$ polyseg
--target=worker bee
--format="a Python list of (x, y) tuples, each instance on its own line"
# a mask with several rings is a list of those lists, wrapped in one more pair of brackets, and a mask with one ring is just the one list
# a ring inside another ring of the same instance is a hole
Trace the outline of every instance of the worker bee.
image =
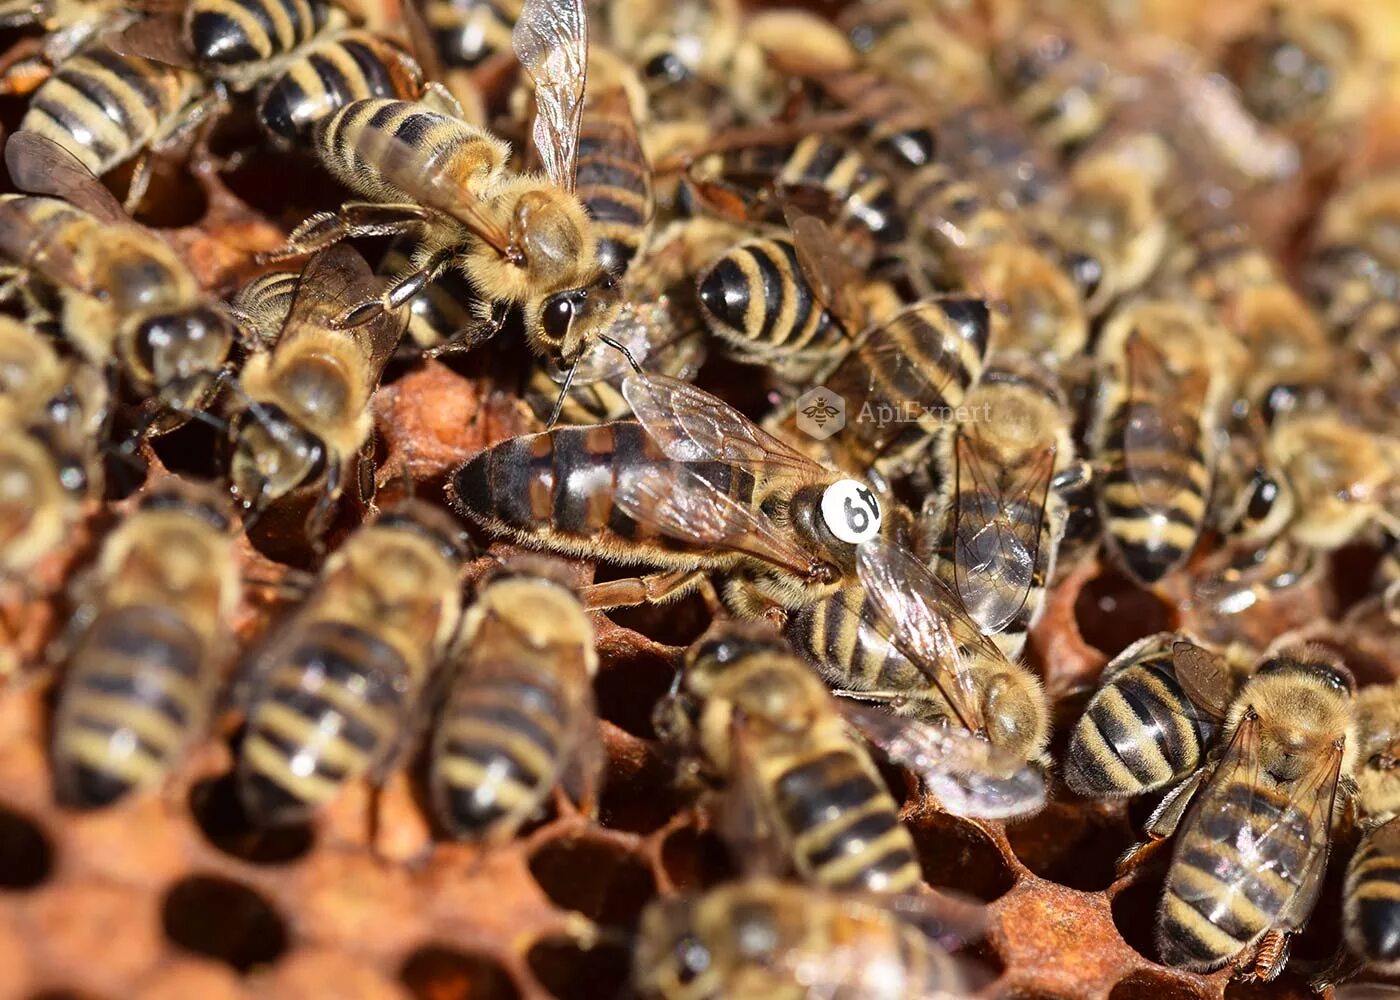
[(53, 763), (59, 797), (67, 804), (90, 809), (110, 805), (134, 791), (152, 787), (179, 762), (182, 752), (203, 732), (217, 689), (230, 638), (229, 622), (240, 598), (240, 579), (234, 556), (231, 512), (220, 492), (169, 478), (142, 494), (132, 512), (105, 540), (76, 621), (82, 629), (63, 676), (53, 728)]
[(836, 591), (854, 577), (855, 545), (886, 531), (907, 530), (907, 517), (891, 516), (866, 484), (837, 475), (757, 427), (722, 401), (688, 384), (659, 374), (633, 373), (623, 381), (623, 392), (639, 421), (564, 428), (513, 438), (483, 451), (454, 470), (447, 486), (452, 503), (468, 519), (526, 545), (627, 564), (649, 564), (669, 568), (651, 576), (598, 583), (586, 592), (585, 606), (599, 608), (673, 599), (698, 585), (707, 572), (724, 572), (727, 595), (745, 615), (761, 614), (766, 606), (791, 607)]
[(50, 76), (53, 69), (106, 33), (121, 29), (139, 16), (139, 11), (122, 0), (4, 0), (0, 5), (0, 30), (38, 27), (43, 29), (43, 37), (21, 39), (11, 46), (0, 62), (0, 94), (29, 94)]
[(60, 326), (66, 339), (93, 365), (117, 369), (148, 411), (146, 431), (170, 430), (195, 414), (214, 395), (228, 373), (227, 360), (235, 335), (234, 326), (218, 302), (206, 295), (175, 249), (134, 224), (104, 187), (60, 146), (35, 133), (19, 132), (9, 138), (5, 158), (15, 185), (33, 194), (0, 199), (0, 253), (20, 288), (37, 285), (56, 291), (61, 305)]
[(418, 103), (381, 99), (351, 102), (316, 124), (312, 142), (318, 159), (332, 174), (371, 201), (349, 202), (337, 212), (313, 215), (293, 232), (282, 255), (305, 254), (358, 235), (419, 235), (414, 270), (393, 280), (382, 295), (350, 308), (338, 321), (345, 326), (361, 325), (406, 303), (448, 267), (459, 269), (481, 292), (484, 315), (464, 339), (472, 345), (494, 334), (505, 319), (498, 307), (520, 306), (528, 343), (535, 353), (572, 363), (590, 346), (617, 303), (616, 282), (597, 260), (595, 236), (574, 191), (578, 134), (587, 60), (586, 20), (581, 0), (562, 5), (526, 0), (515, 34), (517, 54), (536, 84), (535, 146), (548, 179), (506, 175), (507, 146), (489, 133)]
[(435, 52), (446, 70), (475, 69), (495, 57), (510, 54), (512, 32), (521, 11), (521, 0), (427, 0), (421, 3), (421, 15), (431, 35)]
[(1286, 963), (1289, 938), (1307, 922), (1321, 889), (1334, 825), (1353, 795), (1352, 775), (1359, 752), (1353, 706), (1355, 682), (1338, 657), (1318, 647), (1293, 644), (1265, 656), (1231, 701), (1222, 729), (1223, 750), (1165, 798), (1147, 826), (1152, 840), (1176, 836), (1156, 931), (1157, 950), (1166, 964), (1204, 973), (1229, 965), (1246, 978), (1273, 980)]
[(947, 485), (925, 507), (923, 531), (933, 542), (933, 562), (938, 575), (957, 595), (969, 615), (1011, 657), (1018, 656), (1043, 604), (1044, 591), (1054, 572), (1056, 552), (1068, 518), (1062, 493), (1085, 475), (1073, 462), (1072, 417), (1055, 377), (1048, 371), (1022, 357), (992, 358), (964, 399), (968, 418), (942, 437), (937, 456), (939, 480)]
[(671, 896), (649, 904), (642, 915), (633, 967), (633, 985), (640, 995), (665, 1000), (696, 1000), (703, 997), (794, 997), (858, 996), (874, 1000), (915, 997), (945, 1000), (972, 995), (976, 984), (966, 968), (945, 949), (980, 935), (982, 922), (974, 906), (926, 896), (906, 897), (886, 906), (866, 895), (836, 893), (758, 877), (714, 888), (699, 896)]
[(1244, 107), (1266, 125), (1305, 135), (1347, 128), (1362, 120), (1379, 95), (1382, 65), (1372, 40), (1378, 27), (1368, 20), (1365, 10), (1337, 2), (1299, 5), (1275, 2), (1270, 5), (1267, 26), (1236, 41), (1225, 56), (1225, 67), (1239, 89)]
[(1360, 746), (1357, 772), (1357, 802), (1366, 832), (1348, 867), (1344, 891), (1344, 918), (1347, 942), (1353, 953), (1375, 972), (1388, 973), (1400, 968), (1400, 894), (1396, 888), (1400, 866), (1400, 740), (1400, 692), (1395, 684), (1366, 687), (1357, 695), (1356, 710)]
[(376, 322), (349, 331), (335, 328), (334, 319), (351, 303), (362, 301), (377, 283), (364, 259), (347, 246), (336, 246), (312, 258), (301, 275), (289, 313), (273, 344), (253, 353), (245, 362), (231, 426), (230, 478), (232, 490), (249, 513), (259, 516), (269, 505), (292, 497), (315, 498), (306, 520), (307, 537), (317, 541), (325, 529), (355, 460), (372, 432), (370, 398), (405, 326), (403, 312), (383, 314)]
[(572, 790), (586, 813), (593, 810), (603, 762), (591, 684), (598, 665), (592, 625), (558, 565), (540, 557), (523, 558), (488, 577), (478, 588), (476, 600), (464, 615), (450, 692), (434, 727), (429, 768), (431, 793), (438, 817), (455, 836), (497, 842), (507, 840), (540, 807), (551, 788), (560, 783)]
[(100, 176), (129, 161), (138, 159), (125, 199), (126, 208), (134, 211), (142, 202), (151, 177), (151, 155), (177, 149), (222, 105), (219, 94), (208, 91), (199, 74), (137, 55), (121, 54), (106, 46), (94, 45), (66, 58), (33, 93), (19, 130), (44, 136), (71, 155), (94, 175)]
[(1104, 668), (1098, 688), (1072, 732), (1064, 764), (1065, 781), (1074, 792), (1087, 798), (1108, 799), (1140, 795), (1163, 789), (1192, 774), (1203, 763), (1218, 734), (1227, 705), (1222, 705), (1221, 692), (1232, 691), (1222, 660), (1180, 633), (1160, 633), (1143, 638), (1126, 648)]
[(939, 99), (956, 108), (988, 99), (994, 88), (985, 52), (922, 4), (905, 0), (876, 0), (848, 5), (837, 18), (864, 64), (907, 92)]
[[(887, 480), (914, 472), (948, 422), (969, 405), (968, 393), (980, 376), (989, 338), (990, 318), (986, 303), (976, 298), (952, 295), (929, 297), (910, 304), (862, 333), (846, 356), (821, 380), (824, 386), (842, 399), (854, 414), (840, 434), (821, 443), (823, 454), (838, 468), (855, 475), (875, 475)], [(787, 438), (797, 440), (795, 407), (776, 413), (772, 421)]]
[(248, 657), (242, 697), (247, 721), (236, 770), (240, 796), (251, 817), (264, 824), (292, 823), (331, 800), (348, 784), (360, 778), (381, 779), (411, 741), (429, 682), (459, 624), (461, 575), (466, 553), (464, 536), (448, 514), (419, 500), (406, 500), (357, 530), (327, 559), (305, 603)]
[(1363, 180), (1332, 197), (1325, 206), (1318, 228), (1317, 243), (1305, 273), (1311, 298), (1318, 303), (1331, 330), (1345, 336), (1376, 303), (1394, 303), (1400, 296), (1400, 254), (1395, 249), (1395, 233), (1400, 224), (1400, 175), (1382, 174)]
[(1102, 334), (1097, 355), (1105, 370), (1098, 396), (1091, 439), (1099, 474), (1099, 501), (1107, 539), (1126, 570), (1143, 583), (1155, 583), (1180, 565), (1195, 547), (1205, 521), (1213, 467), (1213, 436), (1229, 384), (1225, 374), (1229, 333), (1219, 329), (1193, 306), (1162, 300), (1143, 300), (1115, 313)]
[(1047, 24), (1022, 25), (992, 55), (1001, 86), (1009, 96), (1012, 111), (1044, 144), (1070, 158), (1109, 125), (1121, 97), (1114, 85), (1115, 73), (1103, 59), (1098, 58), (1067, 32)]

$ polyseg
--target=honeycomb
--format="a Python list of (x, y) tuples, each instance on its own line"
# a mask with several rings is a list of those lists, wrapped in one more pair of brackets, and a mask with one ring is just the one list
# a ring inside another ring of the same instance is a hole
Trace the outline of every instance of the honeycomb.
[[(54, 804), (46, 753), (52, 684), (42, 653), (65, 619), (64, 585), (143, 486), (135, 483), (128, 498), (91, 511), (83, 526), (25, 587), (0, 584), (0, 615), (14, 669), (0, 694), (0, 1000), (301, 1000), (499, 1000), (542, 997), (578, 1000), (626, 995), (630, 934), (644, 905), (656, 896), (717, 883), (735, 874), (706, 809), (679, 793), (650, 723), (651, 707), (670, 685), (686, 642), (705, 625), (699, 602), (598, 616), (600, 730), (608, 757), (598, 819), (580, 816), (562, 796), (512, 843), (487, 850), (449, 842), (435, 834), (411, 767), (379, 787), (352, 786), (330, 809), (307, 825), (260, 832), (242, 815), (229, 775), (238, 719), (230, 710), (162, 790), (96, 813), (67, 812)], [(1164, 874), (1159, 865), (1117, 878), (1113, 861), (1137, 839), (1146, 806), (1082, 802), (1057, 782), (1044, 812), (1013, 824), (970, 821), (940, 813), (921, 800), (902, 774), (889, 770), (929, 886), (956, 890), (988, 904), (988, 930), (970, 950), (992, 979), (981, 995), (1016, 1000), (1298, 1000), (1314, 995), (1296, 965), (1273, 984), (1253, 986), (1167, 968), (1153, 960), (1152, 924)], [(391, 374), (375, 399), (380, 497), (386, 501), (405, 490), (438, 497), (448, 469), (485, 446), (539, 426), (526, 404), (498, 387), (490, 359), (461, 363), (430, 362)], [(150, 220), (181, 248), (207, 287), (228, 288), (253, 271), (253, 256), (280, 245), (286, 224), (339, 199), (327, 184), (255, 162), (233, 173), (158, 174), (154, 187), (162, 216)], [(1055, 753), (1104, 662), (1136, 638), (1183, 623), (1179, 610), (1091, 557), (1056, 586), (1029, 648), (1059, 714)], [(1258, 15), (1260, 3), (1145, 2), (1144, 17), (1156, 29), (1206, 43)], [(238, 629), (244, 639), (259, 633), (288, 603), (276, 584), (285, 569), (244, 541), (241, 555), (249, 585)], [(1327, 634), (1346, 646), (1364, 682), (1400, 676), (1400, 649), (1345, 631)], [(145, 453), (147, 481), (164, 468), (198, 476), (202, 451), (197, 433), (173, 435)], [(1261, 635), (1308, 625), (1347, 596), (1317, 591), (1256, 625)], [(1335, 906), (1326, 901), (1294, 951), (1303, 960), (1325, 961), (1338, 936)], [(1382, 157), (1400, 120), (1400, 100), (1381, 112), (1366, 155)], [(1299, 200), (1261, 208), (1276, 214), (1275, 233), (1297, 223)], [(13, 127), (17, 107), (6, 101), (0, 119)], [(580, 579), (592, 579), (595, 567), (578, 564)]]

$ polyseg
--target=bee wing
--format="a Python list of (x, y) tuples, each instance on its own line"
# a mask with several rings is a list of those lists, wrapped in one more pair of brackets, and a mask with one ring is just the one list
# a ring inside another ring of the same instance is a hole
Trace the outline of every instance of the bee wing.
[(1161, 475), (1161, 454), (1166, 448), (1177, 454), (1196, 450), (1199, 430), (1198, 407), (1204, 403), (1204, 372), (1196, 370), (1184, 377), (1175, 376), (1170, 370), (1163, 354), (1141, 334), (1134, 332), (1127, 338), (1126, 353), (1130, 415), (1124, 430), (1123, 450), (1125, 466), (1141, 497), (1145, 508), (1151, 513), (1169, 513), (1181, 489), (1173, 478)]
[(419, 6), (420, 0), (401, 0), (399, 6), (400, 16), (403, 22), (410, 55), (417, 64), (426, 80), (440, 82), (446, 78), (432, 32)]
[[(336, 321), (347, 310), (360, 303), (377, 298), (382, 290), (383, 279), (374, 274), (362, 256), (347, 244), (337, 244), (313, 256), (305, 266), (279, 343), (293, 339), (302, 331), (321, 331), (337, 328)], [(407, 321), (406, 309), (394, 311), (385, 310), (364, 325), (345, 331), (349, 335), (365, 339), (371, 360), (376, 363), (386, 360), (397, 344)]]
[(965, 727), (976, 733), (984, 726), (964, 649), (975, 648), (985, 657), (1005, 661), (1004, 655), (967, 614), (956, 595), (904, 548), (878, 538), (859, 544), (857, 551), (857, 571), (868, 598), (868, 606), (876, 617), (874, 627), (933, 681)]
[(71, 249), (56, 238), (63, 220), (55, 220), (48, 225), (38, 226), (33, 218), (17, 209), (13, 202), (0, 200), (0, 255), (38, 274), (47, 281), (91, 295), (105, 297), (108, 293), (93, 282), (90, 274), (80, 266)]
[(897, 715), (854, 701), (842, 703), (842, 712), (865, 738), (882, 750), (891, 761), (915, 772), (938, 798), (941, 809), (956, 815), (984, 819), (1006, 819), (1035, 812), (1044, 806), (1047, 794), (1044, 776), (1030, 764), (961, 728), (935, 725)]
[(623, 381), (623, 394), (647, 433), (674, 462), (713, 461), (750, 470), (781, 470), (794, 474), (819, 474), (823, 471), (820, 465), (761, 429), (723, 401), (683, 381), (654, 373), (633, 373)]
[(58, 197), (107, 224), (132, 224), (132, 220), (118, 200), (73, 154), (46, 136), (23, 130), (11, 135), (5, 146), (5, 161), (12, 181), (17, 189), (30, 194)]
[(863, 311), (854, 295), (862, 277), (841, 249), (839, 239), (828, 224), (816, 216), (804, 213), (789, 204), (784, 207), (800, 269), (819, 301), (852, 333), (864, 326)]
[(1194, 705), (1208, 713), (1215, 720), (1225, 719), (1234, 690), (1234, 684), (1228, 665), (1222, 657), (1190, 641), (1178, 640), (1172, 644), (1171, 652), (1174, 671), (1183, 691)]
[(1016, 482), (1002, 485), (999, 470), (985, 463), (962, 431), (957, 434), (955, 451), (958, 500), (954, 512), (954, 566), (957, 591), (970, 616), (989, 634), (1001, 631), (1020, 613), (1034, 584), (1047, 496), (1056, 454), (1054, 446), (1047, 447)]
[(462, 224), (504, 257), (518, 257), (519, 249), (513, 246), (510, 234), (488, 214), (480, 197), (444, 170), (425, 164), (419, 151), (384, 128), (363, 128), (356, 135), (355, 152), (365, 162), (373, 163), (386, 182), (394, 187), (413, 193), (417, 202)]
[(1332, 814), (1342, 759), (1341, 747), (1315, 757), (1308, 771), (1297, 778), (1282, 805), (1270, 791), (1273, 783), (1264, 775), (1260, 757), (1261, 727), (1256, 716), (1245, 714), (1208, 783), (1191, 806), (1185, 838), (1178, 832), (1178, 846), (1193, 834), (1214, 841), (1228, 836), (1232, 850), (1218, 860), (1212, 874), (1219, 884), (1211, 892), (1211, 904), (1219, 912), (1229, 912), (1237, 905), (1264, 910), (1278, 895), (1276, 888), (1280, 882), (1293, 891), (1280, 901), (1279, 913), (1265, 912), (1273, 925), (1296, 930), (1299, 905), (1310, 909), (1329, 854)]
[(145, 17), (119, 30), (104, 34), (102, 43), (118, 54), (146, 59), (165, 65), (190, 70), (197, 70), (197, 63), (184, 39), (179, 11), (168, 14)]
[(663, 476), (639, 476), (620, 486), (614, 495), (614, 503), (634, 520), (681, 541), (706, 548), (745, 554), (805, 576), (815, 564), (814, 557), (796, 544), (791, 535), (780, 530), (770, 519), (729, 497), (683, 465), (677, 465)]
[(532, 130), (533, 143), (547, 175), (555, 186), (570, 192), (574, 191), (578, 141), (586, 79), (588, 48), (587, 14), (584, 0), (525, 0), (511, 39), (518, 59), (535, 83), (536, 115)]

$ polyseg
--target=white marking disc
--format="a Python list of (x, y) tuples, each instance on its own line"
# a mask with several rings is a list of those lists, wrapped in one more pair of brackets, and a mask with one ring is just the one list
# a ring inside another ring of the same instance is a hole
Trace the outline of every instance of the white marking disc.
[(824, 491), (821, 502), (821, 511), (824, 522), (836, 537), (845, 542), (856, 544), (870, 540), (879, 534), (882, 520), (882, 514), (879, 501), (869, 487), (857, 480), (843, 479), (834, 483)]

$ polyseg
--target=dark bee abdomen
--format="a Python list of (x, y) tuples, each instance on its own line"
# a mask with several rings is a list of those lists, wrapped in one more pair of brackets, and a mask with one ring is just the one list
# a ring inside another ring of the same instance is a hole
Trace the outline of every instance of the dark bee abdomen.
[(811, 663), (829, 686), (859, 690), (908, 691), (913, 697), (929, 688), (928, 678), (867, 623), (875, 619), (865, 605), (865, 591), (851, 585), (822, 600), (807, 603), (789, 612), (785, 634), (796, 650)]
[[(1107, 532), (1127, 568), (1144, 583), (1155, 583), (1180, 565), (1193, 550), (1203, 526), (1210, 480), (1199, 423), (1194, 423), (1184, 432), (1165, 427), (1157, 415), (1155, 402), (1125, 402), (1111, 414), (1101, 455), (1104, 472), (1100, 480), (1100, 499)], [(1131, 423), (1139, 429), (1131, 466), (1125, 451), (1125, 433)], [(1172, 494), (1170, 503), (1149, 503), (1144, 495), (1148, 492)]]
[(901, 212), (889, 180), (866, 160), (857, 149), (825, 136), (808, 136), (794, 147), (778, 177), (781, 183), (797, 186), (817, 186), (828, 192), (841, 207), (841, 217), (865, 229), (879, 244), (892, 245), (904, 240), (905, 232)]
[(922, 878), (910, 835), (900, 823), (894, 803), (887, 792), (849, 750), (835, 749), (796, 763), (772, 775), (774, 817), (791, 844), (797, 871), (830, 888), (890, 892), (911, 891)]
[(156, 784), (178, 761), (180, 753), (204, 721), (208, 708), (204, 672), (206, 651), (198, 634), (167, 609), (134, 606), (103, 613), (94, 621), (69, 665), (56, 715), (54, 749), (56, 778), (64, 801), (79, 807), (99, 807), (111, 804), (130, 791)]
[(334, 798), (347, 783), (366, 774), (381, 763), (393, 745), (408, 708), (404, 693), (395, 686), (410, 673), (401, 655), (391, 646), (361, 628), (341, 622), (323, 621), (312, 623), (277, 661), (268, 665), (261, 696), (250, 708), (240, 759), (240, 791), (249, 812), (265, 822), (296, 819)]
[(259, 114), (261, 123), (278, 140), (286, 143), (305, 142), (316, 122), (352, 101), (373, 98), (414, 98), (416, 89), (399, 64), (397, 53), (370, 33), (356, 30), (314, 47), (269, 84), (261, 102)]
[(186, 11), (186, 38), (192, 52), (201, 63), (224, 68), (259, 62), (288, 53), (312, 39), (327, 19), (327, 6), (320, 0), (192, 0)]
[[(1206, 746), (1213, 740), (1216, 729), (1203, 712), (1195, 710), (1176, 679), (1170, 651), (1164, 651), (1115, 674), (1094, 697), (1072, 733), (1065, 768), (1065, 780), (1076, 793), (1091, 797), (1112, 797), (1136, 795), (1160, 789), (1196, 769)], [(1193, 726), (1190, 716), (1200, 717)]]
[(1369, 833), (1361, 843), (1348, 868), (1344, 893), (1347, 936), (1351, 949), (1371, 964), (1390, 966), (1400, 961), (1400, 820), (1393, 819)]
[(639, 251), (653, 212), (651, 172), (624, 103), (618, 108), (586, 108), (579, 131), (576, 194), (594, 223), (599, 263), (614, 275), (621, 276)]
[(434, 797), (441, 821), (457, 836), (478, 839), (512, 831), (535, 811), (557, 779), (564, 749), (564, 731), (568, 709), (543, 680), (466, 677), (446, 708), (436, 730), (432, 768)]
[(20, 129), (45, 135), (75, 155), (92, 173), (101, 175), (135, 155), (158, 134), (160, 128), (193, 94), (193, 84), (186, 82), (187, 74), (144, 58), (120, 55), (104, 48), (93, 48), (65, 61), (34, 94)]
[(818, 301), (802, 275), (794, 245), (789, 239), (749, 240), (729, 251), (700, 278), (698, 295), (717, 332), (740, 350), (755, 354), (830, 349), (846, 339), (846, 330)]
[(429, 24), (437, 52), (445, 67), (474, 68), (496, 54), (511, 52), (511, 37), (519, 5), (513, 0), (432, 0), (425, 5), (424, 15)]
[[(1191, 826), (1178, 836), (1157, 929), (1157, 947), (1165, 964), (1203, 970), (1219, 967), (1277, 925), (1310, 871), (1307, 861), (1308, 847), (1328, 832), (1313, 829), (1307, 816), (1288, 804), (1285, 791), (1235, 780), (1225, 788), (1211, 791), (1186, 819)], [(1270, 839), (1276, 848), (1267, 859), (1243, 855), (1240, 845), (1248, 839), (1258, 840), (1269, 827), (1277, 827)]]
[[(510, 439), (480, 453), (455, 471), (450, 482), (450, 496), (461, 513), (495, 531), (511, 531), (537, 537), (564, 536), (583, 544), (648, 543), (668, 550), (690, 551), (692, 547), (638, 523), (612, 503), (619, 485), (650, 478), (663, 487), (672, 466), (637, 422), (623, 421), (601, 425), (567, 428)], [(692, 465), (712, 485), (746, 504), (752, 496), (752, 482), (735, 478), (728, 466)]]

